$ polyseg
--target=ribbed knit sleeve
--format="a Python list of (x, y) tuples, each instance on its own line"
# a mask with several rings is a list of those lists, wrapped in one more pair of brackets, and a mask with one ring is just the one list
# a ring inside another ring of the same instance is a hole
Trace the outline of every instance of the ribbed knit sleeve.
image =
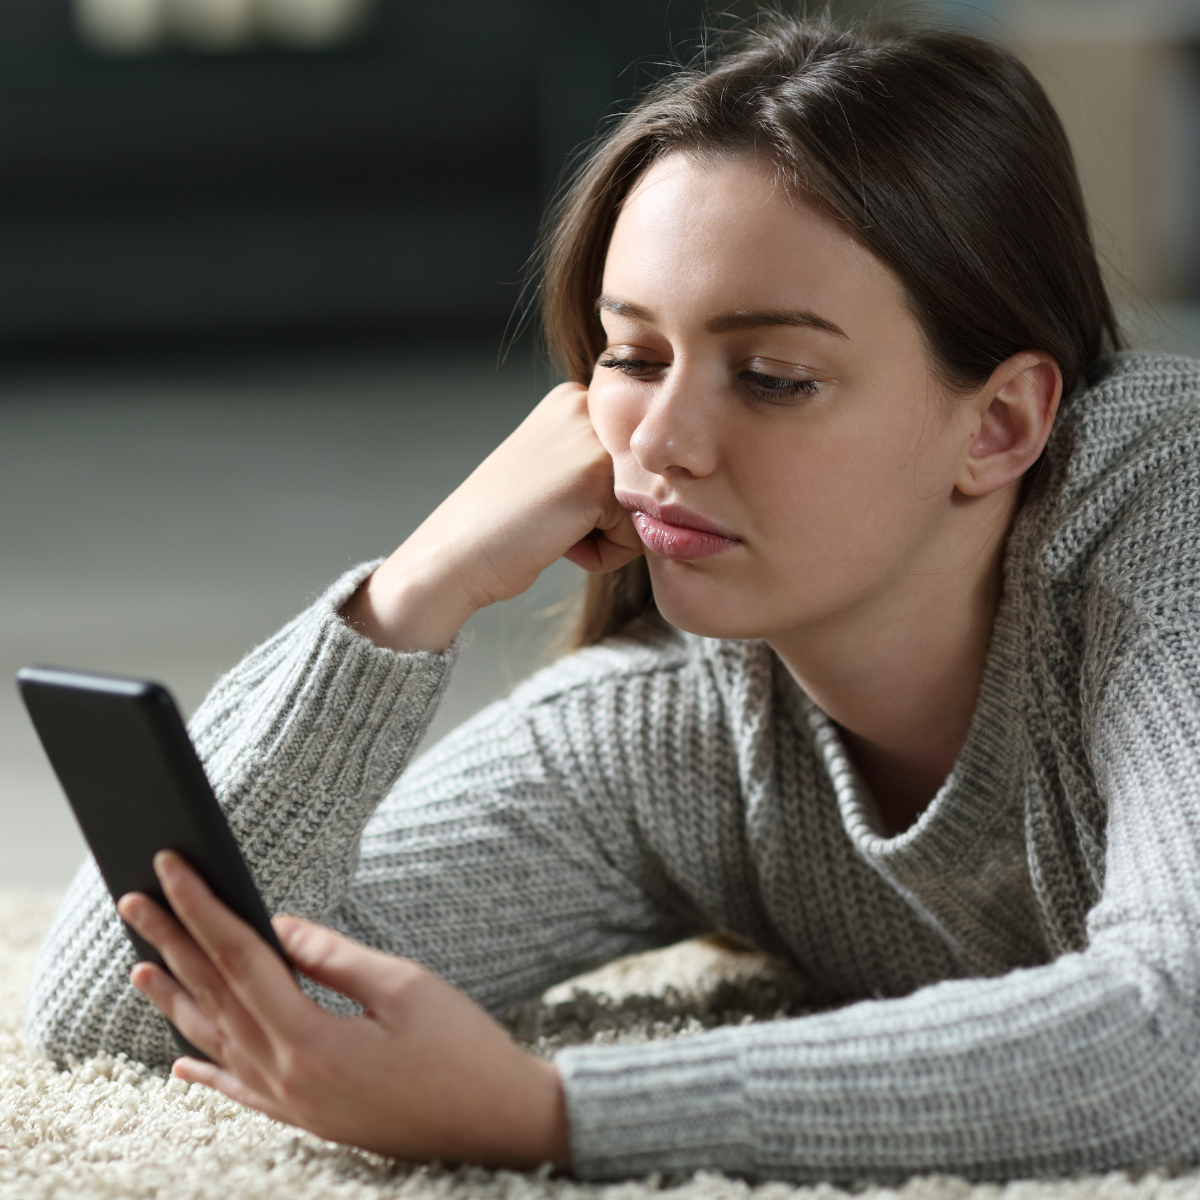
[[(752, 905), (753, 867), (738, 821), (736, 774), (712, 766), (732, 762), (728, 725), (708, 672), (673, 643), (659, 648), (624, 642), (563, 659), (453, 732), (408, 771), (364, 832), (358, 876), (329, 923), (364, 943), (417, 959), (495, 1013), (585, 969), (727, 923), (706, 906), (721, 905), (721, 892), (739, 896), (743, 908)], [(696, 870), (713, 869), (706, 851), (687, 864), (671, 860), (699, 832), (724, 843), (725, 869), (719, 888), (697, 887)], [(709, 757), (696, 756), (693, 739), (709, 741)], [(690, 809), (691, 821), (677, 824), (672, 812)], [(702, 803), (687, 805), (686, 796), (703, 796)]]
[[(350, 629), (338, 616), (338, 609), (376, 565), (371, 562), (346, 573), (312, 605), (219, 681), (193, 718), (190, 729), (199, 754), (269, 911), (288, 911), (316, 919), (323, 918), (345, 893), (355, 872), (361, 830), (410, 757), (443, 692), (456, 652), (401, 654), (379, 648)], [(175, 1057), (166, 1023), (127, 980), (135, 958), (94, 862), (89, 858), (72, 884), (37, 960), (27, 1007), (27, 1029), (31, 1042), (57, 1058), (118, 1050), (155, 1064)]]
[(1090, 914), (1088, 947), (1047, 964), (994, 978), (945, 981), (898, 1000), (874, 1000), (810, 1017), (726, 1030), (653, 1046), (571, 1048), (558, 1056), (568, 1099), (575, 1171), (592, 1180), (660, 1170), (720, 1169), (753, 1177), (801, 1180), (899, 1179), (914, 1172), (943, 1171), (978, 1179), (1091, 1171), (1150, 1163), (1195, 1162), (1200, 1154), (1200, 789), (1200, 642), (1193, 640), (1187, 658), (1153, 629), (1142, 628), (1111, 671), (1093, 728), (1094, 751), (1110, 816), (1103, 897)]

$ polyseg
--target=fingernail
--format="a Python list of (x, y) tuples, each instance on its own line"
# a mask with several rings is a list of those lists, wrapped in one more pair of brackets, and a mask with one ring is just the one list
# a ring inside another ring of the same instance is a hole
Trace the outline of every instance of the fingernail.
[(170, 850), (161, 850), (154, 855), (153, 863), (155, 871), (160, 877), (174, 872), (177, 865), (177, 856)]

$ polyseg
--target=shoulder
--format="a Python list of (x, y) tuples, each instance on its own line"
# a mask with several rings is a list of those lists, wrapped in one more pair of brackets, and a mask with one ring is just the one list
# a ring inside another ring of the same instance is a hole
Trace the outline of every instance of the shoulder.
[(1184, 357), (1125, 353), (1101, 362), (1091, 385), (1071, 398), (1048, 446), (1046, 456), (1014, 532), (1015, 548), (1036, 561), (1037, 573), (1083, 604), (1100, 589), (1152, 621), (1196, 614), (1200, 607), (1200, 361)]
[(1064, 472), (1063, 486), (1068, 496), (1080, 497), (1102, 480), (1120, 477), (1135, 478), (1141, 472), (1170, 458), (1193, 463), (1200, 445), (1200, 360), (1182, 356), (1125, 352), (1099, 362), (1089, 384), (1066, 403), (1047, 451), (1060, 462)]

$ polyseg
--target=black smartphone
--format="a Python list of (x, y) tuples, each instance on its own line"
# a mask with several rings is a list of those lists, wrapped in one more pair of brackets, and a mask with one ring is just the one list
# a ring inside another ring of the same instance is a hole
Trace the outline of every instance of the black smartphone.
[[(164, 687), (154, 682), (50, 667), (28, 667), (18, 671), (17, 682), (26, 707), (114, 901), (130, 891), (144, 892), (169, 909), (153, 869), (153, 856), (162, 849), (176, 850), (198, 871), (218, 898), (249, 924), (286, 961), (257, 888), (202, 767), (172, 697)], [(140, 959), (164, 965), (153, 947), (124, 925)], [(171, 1025), (173, 1036), (182, 1053), (206, 1058)]]

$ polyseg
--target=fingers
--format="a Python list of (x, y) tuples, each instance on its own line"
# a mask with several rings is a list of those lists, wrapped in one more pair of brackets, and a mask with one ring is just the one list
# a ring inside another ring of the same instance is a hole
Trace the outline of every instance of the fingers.
[(640, 542), (636, 548), (631, 548), (612, 541), (604, 532), (598, 530), (575, 544), (563, 555), (568, 561), (592, 573), (605, 573), (615, 570), (641, 556), (643, 552)]
[(136, 965), (130, 973), (130, 980), (183, 1035), (187, 1040), (217, 1062), (223, 1057), (223, 1038), (215, 1021), (206, 1016), (185, 989), (163, 969), (154, 964), (142, 962)]
[(171, 974), (152, 963), (138, 963), (131, 972), (131, 982), (174, 1024), (187, 1039), (215, 1061), (230, 1064), (236, 1060), (242, 1068), (257, 1072), (259, 1067), (249, 1065), (267, 1061), (272, 1050), (261, 1028), (233, 995), (222, 976), (180, 924), (171, 915), (144, 895), (133, 894), (122, 897), (117, 906), (121, 916), (161, 953)]
[(604, 573), (620, 568), (644, 553), (644, 546), (629, 513), (618, 505), (613, 498), (610, 509), (588, 536), (575, 543), (564, 555), (569, 561), (593, 573)]
[(297, 968), (310, 978), (359, 1002), (369, 1012), (379, 1012), (394, 994), (398, 982), (402, 982), (407, 968), (416, 977), (421, 969), (394, 956), (370, 949), (326, 927), (291, 916), (282, 915), (274, 918), (273, 925), (287, 954)]
[(295, 1124), (284, 1109), (263, 1092), (248, 1085), (236, 1075), (215, 1063), (206, 1063), (194, 1058), (185, 1056), (176, 1060), (172, 1067), (171, 1075), (185, 1082), (200, 1084), (218, 1091), (239, 1103), (263, 1112), (273, 1119), (290, 1124)]
[[(317, 1009), (298, 988), (287, 967), (253, 929), (217, 900), (197, 873), (175, 852), (165, 851), (155, 856), (155, 869), (174, 912), (236, 1000), (267, 1034), (277, 1033), (286, 1037), (304, 1036)], [(181, 964), (182, 971), (175, 971), (175, 964), (168, 961), (180, 982), (192, 992), (194, 959), (189, 954)], [(209, 986), (210, 974), (200, 969), (194, 977), (201, 987)]]
[(222, 1009), (228, 989), (222, 977), (181, 925), (166, 911), (147, 897), (139, 894), (130, 894), (121, 898), (117, 906), (119, 915), (159, 951), (174, 979), (161, 970), (154, 974), (142, 972), (140, 977), (148, 982), (155, 981), (159, 997), (173, 998), (175, 988), (181, 990), (209, 1018), (215, 1017)]

